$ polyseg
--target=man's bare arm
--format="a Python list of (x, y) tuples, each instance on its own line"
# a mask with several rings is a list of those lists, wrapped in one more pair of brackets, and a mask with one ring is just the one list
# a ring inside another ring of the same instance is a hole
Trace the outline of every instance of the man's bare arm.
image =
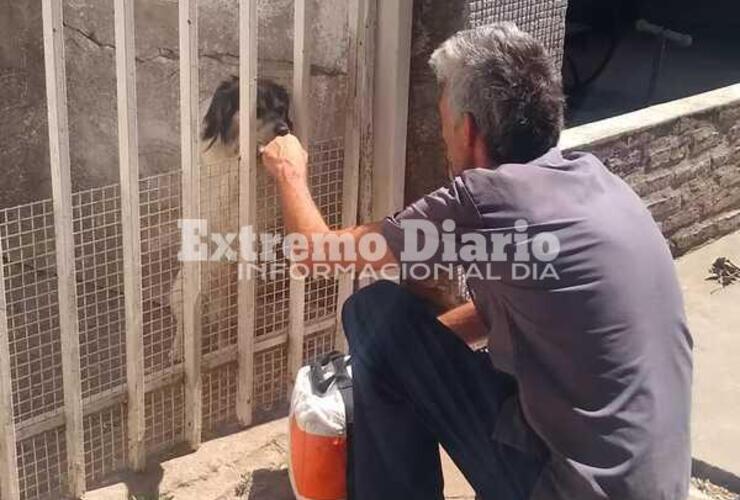
[[(377, 261), (366, 261), (358, 250), (358, 243), (362, 237), (371, 234), (381, 234), (381, 223), (375, 223), (334, 231), (329, 228), (315, 203), (308, 187), (307, 154), (296, 137), (289, 135), (284, 137), (278, 137), (263, 150), (262, 157), (264, 165), (277, 183), (280, 195), (286, 232), (305, 236), (309, 243), (309, 258), (301, 263), (309, 266), (320, 264), (336, 266), (354, 265), (361, 269), (370, 264), (374, 269), (378, 269), (397, 262), (390, 250)], [(313, 241), (316, 236), (330, 237), (334, 239), (351, 238), (354, 252), (339, 261), (323, 261), (315, 259)]]
[(467, 344), (471, 346), (477, 345), (486, 339), (487, 335), (487, 331), (473, 303), (469, 302), (463, 305), (449, 311), (438, 318), (439, 321), (451, 330)]

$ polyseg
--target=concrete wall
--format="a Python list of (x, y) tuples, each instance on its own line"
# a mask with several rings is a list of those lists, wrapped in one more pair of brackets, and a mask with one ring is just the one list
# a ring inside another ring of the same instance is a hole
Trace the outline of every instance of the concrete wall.
[(440, 133), (440, 125), (437, 109), (438, 89), (434, 74), (428, 64), (432, 52), (453, 33), (466, 27), (467, 23), (466, 1), (462, 0), (415, 0), (413, 14), (408, 125), (405, 189), (405, 201), (410, 203), (441, 185), (446, 179), (445, 153)]
[(408, 139), (405, 199), (411, 202), (444, 184), (447, 180), (445, 153), (441, 136), (437, 109), (438, 93), (437, 83), (428, 63), (431, 53), (447, 38), (461, 29), (499, 21), (513, 21), (522, 29), (531, 33), (544, 43), (559, 66), (562, 56), (567, 0), (414, 0)]
[(565, 149), (589, 150), (602, 159), (611, 170), (625, 179), (644, 200), (662, 229), (675, 255), (680, 255), (715, 238), (740, 229), (740, 84), (734, 86), (641, 110), (637, 112), (567, 130), (564, 134), (561, 146)]
[[(0, 0), (0, 173), (5, 181), (0, 184), (0, 208), (50, 197), (41, 16), (41, 1)], [(64, 0), (65, 32), (70, 119), (72, 174), (75, 190), (115, 183), (118, 179), (117, 134), (112, 0)], [(179, 165), (179, 138), (178, 4), (177, 0), (135, 0), (140, 139), (142, 176), (177, 169)], [(312, 59), (313, 137), (320, 139), (343, 135), (347, 60), (347, 2), (343, 0), (313, 0), (310, 6), (314, 19), (311, 35), (314, 53)], [(215, 87), (220, 80), (238, 71), (238, 0), (201, 0), (200, 5), (201, 103), (205, 109)], [(260, 30), (260, 74), (290, 86), (292, 70), (293, 0), (261, 0), (259, 4)]]

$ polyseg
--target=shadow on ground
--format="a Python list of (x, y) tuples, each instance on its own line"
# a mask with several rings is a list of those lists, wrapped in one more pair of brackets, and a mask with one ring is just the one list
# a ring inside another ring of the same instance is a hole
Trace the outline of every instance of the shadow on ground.
[(145, 472), (141, 473), (136, 473), (132, 472), (126, 473), (120, 477), (125, 484), (130, 500), (168, 500), (169, 497), (160, 495), (160, 487), (164, 472), (162, 467), (159, 463), (155, 463), (147, 468)]
[(287, 469), (276, 470), (260, 469), (252, 473), (247, 486), (241, 497), (242, 500), (295, 500), (291, 487)]

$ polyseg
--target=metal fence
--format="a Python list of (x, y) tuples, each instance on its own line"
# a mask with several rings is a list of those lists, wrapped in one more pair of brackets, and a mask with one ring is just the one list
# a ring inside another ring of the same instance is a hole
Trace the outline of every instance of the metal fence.
[[(251, 425), (262, 412), (284, 407), (296, 370), (307, 361), (344, 344), (336, 313), (353, 286), (350, 278), (320, 280), (240, 278), (234, 262), (180, 262), (181, 219), (206, 219), (214, 232), (234, 232), (246, 224), (262, 232), (283, 230), (275, 184), (256, 163), (257, 1), (239, 0), (241, 97), (240, 159), (207, 164), (200, 158), (198, 92), (198, 24), (196, 0), (179, 1), (182, 165), (175, 171), (139, 178), (133, 3), (128, 0), (115, 0), (116, 52), (120, 183), (73, 193), (71, 189), (62, 8), (59, 0), (42, 0), (53, 198), (0, 211), (0, 488), (2, 500), (78, 497), (91, 485), (123, 469), (141, 470), (148, 458), (183, 442), (196, 450), (202, 439), (226, 424)], [(372, 0), (349, 0), (349, 47), (347, 120), (345, 137), (315, 142), (308, 129), (310, 78), (310, 11), (307, 0), (295, 0), (294, 103), (298, 136), (309, 146), (310, 184), (316, 201), (332, 228), (357, 222), (360, 170), (371, 137), (372, 71), (376, 3)]]
[(473, 27), (504, 21), (515, 22), (519, 28), (533, 35), (544, 44), (555, 59), (558, 69), (561, 65), (563, 60), (563, 43), (565, 36), (565, 19), (568, 4), (567, 0), (469, 0), (469, 24)]

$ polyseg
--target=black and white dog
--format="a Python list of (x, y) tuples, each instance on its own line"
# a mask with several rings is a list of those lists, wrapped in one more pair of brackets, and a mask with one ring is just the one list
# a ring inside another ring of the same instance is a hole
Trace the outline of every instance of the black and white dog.
[[(236, 234), (238, 223), (239, 190), (238, 173), (239, 123), (240, 93), (238, 77), (233, 76), (220, 83), (216, 90), (203, 120), (201, 135), (201, 189), (202, 207), (210, 206), (211, 210), (205, 209), (203, 217), (207, 220), (209, 233)], [(285, 88), (269, 80), (259, 80), (257, 92), (257, 146), (265, 146), (275, 138), (289, 134), (293, 127), (290, 117), (290, 96)], [(183, 353), (183, 279), (181, 270), (174, 281), (169, 298), (169, 305), (175, 320), (176, 330), (170, 352), (170, 361), (174, 364), (181, 361)], [(201, 299), (201, 311), (206, 324), (214, 323), (223, 324), (221, 317), (231, 308), (235, 299), (228, 287), (218, 286)], [(221, 260), (204, 264), (204, 287), (207, 280), (217, 283), (230, 282), (230, 275), (237, 270), (234, 261)], [(216, 350), (228, 346), (228, 332), (229, 328), (218, 328)]]
[[(202, 138), (208, 150), (218, 142), (226, 146), (233, 146), (238, 145), (239, 130), (239, 77), (234, 76), (222, 82), (216, 90), (204, 119)], [(287, 90), (283, 87), (269, 80), (259, 80), (257, 96), (257, 126), (258, 144), (264, 146), (276, 137), (288, 135), (293, 127), (289, 116), (290, 110), (290, 100)]]

